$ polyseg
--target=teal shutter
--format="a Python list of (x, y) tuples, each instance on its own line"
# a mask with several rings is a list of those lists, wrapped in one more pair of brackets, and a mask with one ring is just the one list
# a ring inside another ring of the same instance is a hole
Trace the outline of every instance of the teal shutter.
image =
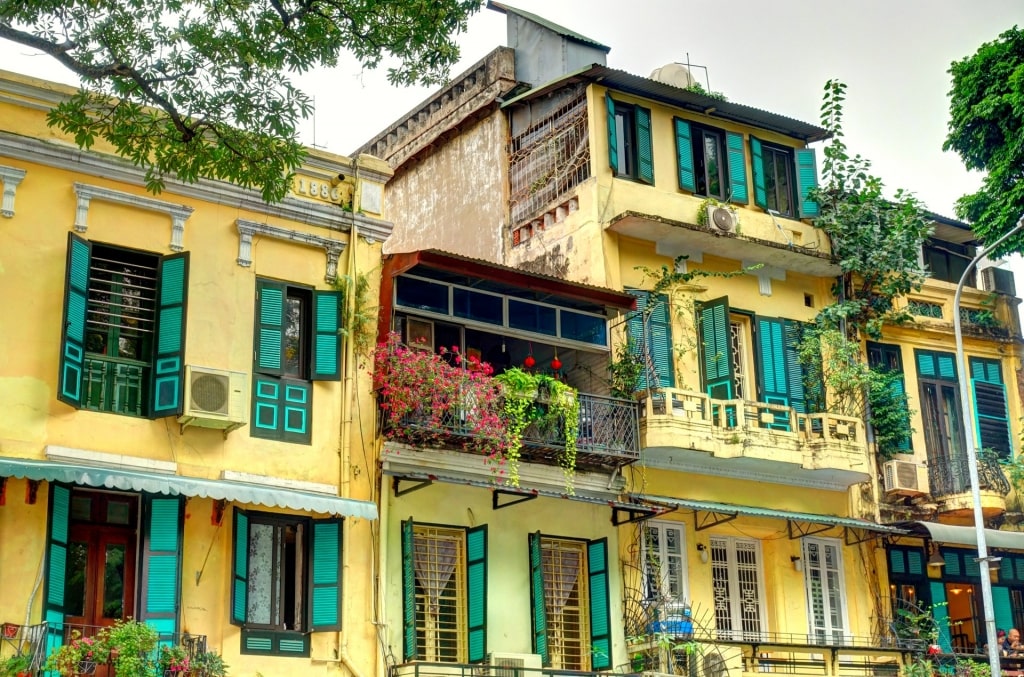
[(313, 349), (312, 380), (333, 381), (340, 381), (340, 346), (341, 310), (342, 296), (340, 291), (314, 291), (314, 315), (313, 322), (315, 330)]
[(701, 304), (698, 309), (699, 314), (701, 359), (703, 364), (702, 374), (706, 393), (714, 399), (728, 400), (733, 398), (734, 377), (731, 356), (729, 336), (729, 310), (728, 297), (722, 297)]
[(283, 370), (285, 285), (262, 280), (257, 280), (255, 348), (255, 371), (264, 374), (281, 375)]
[(756, 206), (767, 209), (767, 198), (761, 141), (754, 136), (750, 136), (751, 160), (751, 167), (753, 176), (754, 192), (754, 202)]
[(931, 581), (929, 585), (931, 596), (931, 604), (932, 614), (934, 619), (939, 633), (938, 642), (942, 649), (943, 653), (952, 653), (951, 637), (949, 630), (949, 620), (947, 600), (945, 590), (945, 584), (940, 581)]
[(590, 597), (591, 664), (591, 669), (597, 671), (611, 669), (613, 665), (611, 649), (611, 623), (607, 545), (607, 539), (603, 538), (588, 542), (587, 557)]
[[(786, 361), (785, 330), (783, 320), (758, 316), (756, 320), (757, 336), (756, 344), (757, 364), (759, 377), (760, 401), (790, 407)], [(789, 419), (785, 414), (777, 413), (774, 422), (767, 425), (772, 429), (790, 430)]]
[(467, 604), (468, 660), (471, 664), (485, 661), (487, 654), (487, 526), (480, 527), (467, 529), (466, 533), (467, 551)]
[[(644, 318), (649, 296), (649, 292), (633, 289), (626, 290), (636, 298), (636, 310), (629, 313), (628, 318), (627, 330), (634, 353), (640, 357), (646, 366), (646, 352), (648, 343), (644, 326)], [(647, 370), (645, 366), (642, 370), (637, 384), (638, 390), (644, 390), (648, 388)]]
[(64, 619), (65, 605), (64, 600), (69, 538), (70, 502), (70, 488), (60, 484), (50, 483), (48, 537), (47, 541), (43, 620), (47, 622), (46, 637), (46, 656), (62, 646), (65, 634)]
[(253, 391), (251, 435), (255, 437), (305, 444), (311, 444), (312, 385), (308, 382), (266, 376), (256, 373), (253, 378)]
[(672, 353), (671, 316), (669, 305), (670, 301), (668, 295), (660, 294), (654, 298), (654, 306), (651, 310), (649, 318), (648, 337), (649, 342), (648, 349), (654, 372), (651, 376), (651, 381), (656, 383), (660, 387), (674, 387), (674, 366)]
[(957, 375), (955, 361), (955, 356), (951, 353), (915, 349), (919, 375), (925, 377), (953, 381), (957, 381)]
[(416, 635), (416, 601), (414, 555), (414, 524), (412, 518), (401, 522), (401, 552), (402, 574), (403, 610), (403, 659), (408, 662), (417, 658)]
[(619, 174), (618, 140), (617, 135), (615, 107), (615, 103), (608, 91), (605, 95), (606, 105), (609, 165), (614, 175)]
[(1002, 628), (1012, 628), (1015, 624), (1010, 591), (1009, 587), (1005, 586), (992, 585), (992, 595), (995, 619), (997, 627)]
[(311, 545), (312, 557), (312, 582), (310, 598), (311, 618), (311, 631), (321, 631), (340, 630), (342, 626), (341, 611), (342, 589), (342, 574), (341, 557), (343, 545), (342, 540), (342, 520), (337, 518), (314, 520), (312, 524), (312, 540)]
[(792, 320), (784, 320), (785, 336), (785, 362), (787, 386), (791, 407), (797, 412), (803, 414), (809, 411), (805, 388), (805, 370), (799, 359), (799, 346), (803, 336), (803, 324)]
[(233, 572), (231, 594), (231, 623), (235, 625), (244, 625), (247, 618), (248, 568), (248, 554), (249, 538), (248, 517), (246, 513), (236, 507), (233, 512), (233, 541), (232, 568)]
[(91, 244), (86, 240), (69, 232), (65, 281), (61, 347), (58, 380), (58, 399), (76, 408), (81, 408), (85, 396), (83, 389), (83, 380), (85, 352), (85, 331), (91, 258)]
[(550, 657), (548, 648), (546, 610), (546, 601), (544, 587), (542, 547), (540, 532), (528, 534), (531, 612), (532, 643), (533, 653), (540, 655), (544, 666), (550, 666)]
[(749, 200), (747, 177), (744, 153), (743, 138), (742, 133), (726, 132), (726, 139), (729, 185), (729, 203), (747, 204)]
[(689, 122), (678, 118), (674, 118), (674, 123), (676, 142), (678, 182), (681, 189), (692, 192), (696, 190), (695, 174), (692, 143), (691, 131)]
[(1001, 374), (1000, 364), (998, 360), (971, 357), (969, 361), (975, 422), (978, 435), (978, 446), (982, 449), (992, 449), (1002, 458), (1008, 458), (1012, 452), (1006, 393)]
[(795, 149), (796, 177), (796, 183), (798, 198), (798, 214), (800, 218), (813, 218), (821, 215), (818, 203), (809, 197), (811, 190), (817, 187), (818, 181), (816, 167), (816, 156), (815, 149)]
[(640, 107), (636, 107), (635, 112), (637, 148), (638, 152), (638, 178), (645, 183), (654, 184), (653, 154), (650, 111)]
[(141, 605), (137, 617), (162, 635), (177, 635), (180, 597), (182, 537), (182, 500), (178, 497), (158, 497), (143, 493), (143, 516), (142, 579), (144, 587), (141, 596)]
[(156, 347), (154, 353), (152, 375), (152, 400), (150, 410), (150, 418), (176, 415), (182, 410), (184, 386), (184, 353), (188, 280), (189, 254), (186, 252), (162, 257), (159, 264), (158, 275), (159, 285), (158, 294)]

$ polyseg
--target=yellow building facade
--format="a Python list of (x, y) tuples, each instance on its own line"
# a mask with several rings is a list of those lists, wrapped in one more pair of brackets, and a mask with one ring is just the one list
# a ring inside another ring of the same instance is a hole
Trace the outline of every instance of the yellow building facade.
[(101, 145), (85, 152), (45, 124), (46, 111), (74, 90), (5, 72), (0, 74), (0, 176), (4, 191), (0, 236), (0, 297), (4, 298), (0, 355), (0, 599), (0, 621), (28, 627), (46, 623), (44, 655), (66, 641), (74, 629), (87, 636), (121, 619), (134, 618), (155, 627), (164, 643), (183, 642), (221, 654), (231, 674), (376, 674), (375, 632), (371, 623), (375, 497), (371, 484), (373, 419), (369, 377), (357, 369), (355, 352), (343, 338), (343, 278), (366, 281), (375, 295), (381, 243), (392, 230), (383, 213), (383, 192), (392, 171), (369, 155), (352, 159), (311, 151), (284, 202), (267, 206), (256, 193), (219, 182), (168, 183), (163, 194), (146, 194), (143, 173)]

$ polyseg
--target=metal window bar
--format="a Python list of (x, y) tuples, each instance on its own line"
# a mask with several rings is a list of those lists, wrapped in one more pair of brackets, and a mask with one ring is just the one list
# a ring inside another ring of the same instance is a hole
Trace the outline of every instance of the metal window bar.
[(462, 529), (416, 526), (414, 533), (414, 563), (416, 583), (416, 616), (417, 658), (428, 661), (465, 661), (468, 647), (466, 622), (465, 561), (465, 533)]
[(542, 542), (542, 568), (544, 584), (548, 644), (552, 667), (568, 670), (584, 670), (590, 667), (589, 635), (589, 599), (585, 542), (545, 538)]
[[(928, 470), (930, 490), (933, 496), (947, 496), (971, 491), (968, 466), (968, 461), (965, 456), (952, 459), (929, 462)], [(997, 461), (982, 457), (978, 457), (979, 485), (982, 490), (994, 491), (1006, 497), (1010, 490), (1010, 485)]]

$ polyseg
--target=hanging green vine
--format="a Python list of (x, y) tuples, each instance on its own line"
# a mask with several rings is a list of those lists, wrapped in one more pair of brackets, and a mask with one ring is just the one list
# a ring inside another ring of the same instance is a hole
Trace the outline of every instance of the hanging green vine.
[(341, 293), (339, 312), (343, 319), (342, 326), (339, 332), (345, 339), (353, 342), (353, 348), (356, 355), (362, 357), (368, 356), (374, 348), (376, 339), (376, 326), (379, 307), (370, 301), (370, 293), (369, 274), (358, 272), (355, 276), (339, 275), (334, 282), (334, 288)]

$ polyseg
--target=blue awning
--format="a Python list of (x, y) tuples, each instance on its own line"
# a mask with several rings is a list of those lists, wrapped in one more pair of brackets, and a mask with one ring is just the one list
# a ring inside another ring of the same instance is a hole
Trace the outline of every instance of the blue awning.
[(119, 468), (78, 465), (60, 462), (2, 458), (0, 462), (0, 477), (12, 477), (38, 481), (59, 482), (84, 486), (178, 496), (198, 497), (333, 515), (377, 519), (377, 508), (375, 503), (306, 491), (227, 480), (215, 480)]

